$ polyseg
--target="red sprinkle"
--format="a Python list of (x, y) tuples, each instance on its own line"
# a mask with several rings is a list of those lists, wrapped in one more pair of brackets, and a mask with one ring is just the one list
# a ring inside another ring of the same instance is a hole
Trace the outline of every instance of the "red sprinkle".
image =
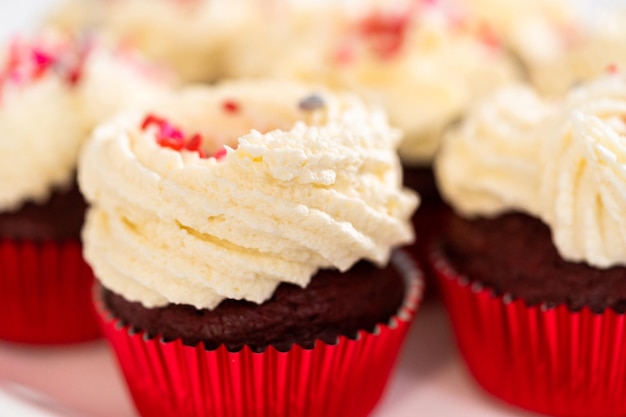
[(606, 69), (607, 72), (611, 74), (615, 74), (619, 72), (619, 68), (618, 68), (617, 64), (613, 63), (609, 65), (608, 65)]
[(240, 105), (236, 102), (232, 100), (226, 100), (222, 103), (222, 107), (225, 112), (230, 113), (232, 114), (237, 113), (240, 111)]
[(8, 82), (15, 83), (26, 83), (40, 78), (50, 71), (54, 71), (69, 84), (73, 85), (78, 82), (82, 74), (82, 68), (85, 60), (91, 49), (89, 45), (79, 40), (66, 41), (56, 44), (48, 43), (43, 40), (24, 41), (16, 38), (8, 47), (8, 56), (3, 68), (0, 68), (0, 89)]
[(375, 13), (363, 20), (360, 25), (359, 32), (368, 42), (372, 51), (381, 58), (389, 58), (399, 52), (405, 41), (406, 34), (410, 18), (408, 14), (403, 14), (385, 15), (381, 13)]
[(225, 148), (223, 147), (219, 149), (214, 153), (213, 157), (219, 160), (226, 156), (227, 152)]
[[(152, 114), (148, 114), (141, 124), (141, 130), (144, 131), (153, 126), (157, 128), (156, 140), (159, 145), (165, 147), (178, 151), (185, 150), (198, 153), (201, 158), (206, 158), (208, 157), (202, 148), (202, 136), (198, 133), (193, 134), (190, 138), (186, 138), (182, 131), (170, 123), (165, 118)], [(217, 160), (223, 155), (217, 156), (219, 151), (214, 156)]]
[(500, 49), (501, 45), (500, 39), (494, 30), (487, 24), (481, 24), (478, 28), (477, 33), (479, 40), (481, 40), (483, 44), (492, 49)]

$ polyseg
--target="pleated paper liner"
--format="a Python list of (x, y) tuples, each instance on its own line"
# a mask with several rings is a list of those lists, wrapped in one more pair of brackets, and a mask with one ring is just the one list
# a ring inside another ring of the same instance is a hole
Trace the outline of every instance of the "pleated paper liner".
[(518, 407), (545, 414), (564, 417), (626, 417), (626, 322), (623, 315), (609, 309), (599, 315), (586, 308), (573, 312), (564, 305), (548, 308), (544, 306), (528, 306), (523, 301), (495, 295), (490, 289), (484, 288), (457, 273), (437, 247), (433, 246), (430, 253), (431, 264), (437, 275), (459, 348), (468, 368), (476, 380), (486, 391), (503, 400)]
[(381, 397), (420, 300), (422, 289), (421, 273), (407, 253), (399, 252), (393, 256), (393, 264), (401, 271), (407, 282), (407, 294), (403, 306), (387, 325), (379, 325), (373, 333), (360, 331), (355, 341), (341, 336), (334, 346), (318, 341), (311, 350), (295, 345), (287, 352), (280, 352), (271, 347), (260, 353), (255, 353), (248, 346), (237, 352), (229, 352), (223, 345), (215, 350), (206, 350), (203, 345), (186, 346), (179, 340), (165, 342), (158, 338), (148, 338), (144, 332), (135, 332), (115, 319), (105, 309), (96, 289), (96, 304), (99, 310), (103, 332), (115, 351), (137, 409), (142, 416), (179, 417), (324, 417), (340, 416), (363, 417), (370, 413)]
[(0, 239), (0, 339), (13, 342), (32, 344), (66, 344), (87, 341), (101, 336), (91, 298), (93, 284), (93, 273), (82, 257), (79, 241), (49, 242), (20, 241), (8, 239)]

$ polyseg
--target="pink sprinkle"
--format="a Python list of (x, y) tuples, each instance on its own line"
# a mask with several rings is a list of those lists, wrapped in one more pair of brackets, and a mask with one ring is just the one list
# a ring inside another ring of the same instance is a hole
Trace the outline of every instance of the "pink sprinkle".
[(350, 45), (346, 44), (339, 47), (335, 52), (334, 56), (334, 60), (339, 64), (348, 64), (354, 60), (354, 49)]
[(37, 65), (41, 67), (45, 67), (53, 63), (54, 62), (54, 58), (43, 51), (37, 48), (33, 48), (32, 53), (32, 55)]
[(482, 43), (488, 47), (492, 49), (499, 49), (501, 45), (499, 37), (497, 35), (490, 26), (486, 24), (482, 24), (478, 29), (478, 36)]
[(373, 52), (383, 59), (393, 57), (402, 47), (405, 41), (406, 33), (410, 20), (410, 16), (402, 14), (390, 15), (386, 15), (379, 13), (375, 13), (362, 21), (360, 27), (360, 33), (368, 42)]
[(606, 71), (610, 74), (615, 74), (619, 72), (619, 68), (618, 68), (617, 64), (613, 63), (609, 65), (608, 65), (606, 69)]
[(213, 157), (218, 160), (219, 160), (226, 156), (227, 152), (225, 148), (223, 147), (222, 147), (214, 153)]
[(202, 143), (202, 136), (197, 133), (186, 139), (182, 131), (178, 128), (171, 124), (164, 118), (152, 114), (148, 114), (141, 123), (141, 130), (145, 131), (152, 126), (157, 127), (156, 140), (160, 146), (169, 148), (178, 151), (187, 150), (193, 152), (197, 152), (201, 158), (206, 158), (206, 155), (201, 147)]
[(226, 100), (222, 103), (222, 107), (225, 112), (230, 113), (236, 113), (240, 111), (240, 107), (238, 103), (232, 100)]

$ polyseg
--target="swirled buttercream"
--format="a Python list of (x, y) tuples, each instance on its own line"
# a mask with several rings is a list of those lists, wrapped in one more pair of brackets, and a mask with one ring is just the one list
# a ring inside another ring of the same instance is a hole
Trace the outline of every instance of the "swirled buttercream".
[(536, 95), (532, 89), (518, 84), (501, 90), (472, 110), (465, 123), (448, 133), (443, 141), (440, 157), (436, 160), (435, 167), (440, 190), (447, 200), (453, 203), (456, 209), (464, 215), (493, 215), (509, 209), (532, 211), (528, 206), (538, 201), (536, 197), (541, 177), (541, 168), (538, 156), (538, 149), (543, 139), (537, 134), (537, 128), (554, 110), (552, 106)]
[(79, 115), (77, 98), (72, 83), (72, 69), (61, 61), (60, 56), (69, 49), (66, 40), (51, 34), (43, 34), (32, 39), (16, 39), (5, 43), (0, 54), (0, 128), (3, 132), (0, 139), (0, 212), (17, 209), (26, 201), (44, 201), (55, 187), (64, 187), (72, 178), (81, 141), (85, 132), (83, 121)]
[[(512, 124), (506, 112), (500, 112), (491, 120), (485, 117), (484, 109), (470, 116), (461, 129), (447, 138), (444, 148), (436, 163), (438, 180), (447, 199), (464, 215), (492, 215), (511, 210), (522, 211), (541, 219), (550, 227), (555, 245), (563, 258), (573, 262), (583, 261), (600, 268), (626, 264), (626, 224), (624, 208), (626, 204), (626, 78), (620, 74), (609, 74), (574, 89), (559, 101), (549, 105), (540, 101), (528, 102), (518, 92), (508, 108), (519, 114), (529, 113), (548, 106), (548, 111), (540, 117), (533, 117), (525, 129), (501, 129)], [(487, 105), (487, 109), (499, 105), (497, 98)], [(484, 124), (490, 128), (481, 131), (475, 127)], [(503, 133), (496, 135), (490, 133), (498, 130)]]
[(542, 149), (542, 164), (544, 168), (539, 198), (541, 206), (537, 214), (551, 227), (555, 244), (564, 258), (574, 261), (585, 261), (597, 267), (608, 267), (614, 265), (626, 265), (626, 219), (624, 213), (626, 174), (626, 80), (623, 75), (615, 74), (602, 77), (570, 92), (564, 104), (564, 109), (545, 129), (549, 140)]
[(150, 128), (141, 130), (141, 117), (125, 116), (100, 127), (83, 151), (79, 168), (79, 185), (92, 205), (83, 234), (85, 254), (103, 285), (149, 307), (173, 303), (191, 304), (199, 308), (213, 308), (224, 298), (243, 299), (259, 303), (269, 298), (279, 283), (288, 282), (304, 286), (319, 268), (334, 267), (344, 271), (362, 257), (381, 264), (387, 262), (392, 247), (412, 240), (412, 230), (409, 219), (417, 205), (417, 196), (401, 187), (400, 165), (395, 149), (400, 139), (398, 131), (390, 128), (383, 113), (370, 110), (352, 95), (334, 95), (286, 82), (241, 82), (188, 90), (156, 110), (187, 132), (200, 132), (205, 139), (204, 151), (211, 155), (224, 144), (227, 153), (203, 159), (198, 152), (178, 151), (159, 145), (159, 133)]
[(79, 149), (90, 130), (99, 122), (111, 116), (124, 107), (142, 106), (168, 90), (170, 83), (154, 77), (146, 77), (149, 66), (141, 67), (122, 53), (111, 50), (100, 44), (51, 32), (44, 32), (25, 38), (17, 38), (8, 42), (0, 53), (0, 124), (3, 134), (0, 138), (0, 211), (19, 209), (26, 201), (44, 202), (55, 189), (64, 187), (74, 178)]
[(101, 35), (117, 44), (129, 45), (139, 50), (151, 59), (174, 69), (181, 78), (187, 81), (211, 81), (224, 76), (220, 57), (228, 47), (228, 43), (237, 35), (246, 32), (247, 27), (257, 17), (254, 13), (257, 9), (251, 10), (254, 3), (247, 0), (212, 1), (208, 0), (153, 0), (97, 1), (85, 2), (81, 0), (64, 0), (53, 12), (48, 20), (48, 24), (71, 32), (96, 29)]

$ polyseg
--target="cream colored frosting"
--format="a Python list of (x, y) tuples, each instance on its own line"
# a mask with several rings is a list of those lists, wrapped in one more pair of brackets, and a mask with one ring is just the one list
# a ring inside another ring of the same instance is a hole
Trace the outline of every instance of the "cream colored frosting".
[(502, 89), (470, 112), (466, 120), (460, 127), (449, 132), (444, 139), (440, 152), (435, 164), (439, 188), (446, 199), (452, 202), (458, 211), (467, 216), (484, 215), (494, 215), (506, 210), (514, 209), (533, 212), (531, 205), (538, 202), (537, 195), (541, 178), (541, 166), (539, 161), (538, 150), (543, 139), (537, 132), (538, 126), (555, 110), (530, 88), (522, 85), (517, 85)]
[(539, 198), (541, 205), (538, 215), (551, 226), (555, 243), (564, 258), (575, 261), (585, 261), (597, 267), (606, 267), (614, 265), (626, 265), (626, 222), (624, 214), (624, 195), (626, 154), (626, 78), (620, 74), (605, 76), (572, 91), (566, 99), (563, 112), (546, 126), (546, 135), (550, 135), (550, 141), (542, 149), (542, 162), (544, 169)]
[(531, 81), (543, 94), (563, 95), (574, 83), (598, 77), (609, 65), (626, 66), (626, 46), (624, 42), (626, 17), (623, 12), (611, 12), (601, 13), (596, 10), (585, 16), (573, 15), (562, 21), (552, 21), (543, 16), (519, 23), (511, 37), (511, 45), (518, 54), (528, 70)]
[[(461, 129), (448, 138), (436, 164), (438, 181), (447, 200), (465, 215), (494, 215), (505, 211), (518, 210), (540, 218), (550, 227), (555, 245), (563, 258), (572, 261), (584, 261), (593, 266), (601, 268), (626, 264), (625, 182), (626, 178), (626, 78), (620, 74), (609, 74), (573, 90), (557, 103), (527, 103), (519, 93), (510, 102), (509, 109), (517, 113), (548, 106), (546, 115), (535, 118), (528, 129), (514, 130), (508, 135), (488, 133), (505, 123), (510, 124), (508, 116), (495, 118), (488, 132), (476, 130), (474, 126), (486, 119), (481, 111), (471, 116)], [(518, 149), (505, 147), (512, 139), (521, 145)], [(496, 106), (497, 100), (487, 105)]]
[[(1, 52), (0, 89), (0, 128), (3, 132), (0, 143), (0, 211), (17, 210), (27, 201), (44, 202), (55, 189), (67, 187), (74, 178), (79, 151), (90, 130), (99, 122), (111, 116), (124, 107), (145, 105), (157, 96), (165, 94), (169, 85), (166, 81), (147, 77), (148, 70), (143, 69), (124, 56), (98, 45), (87, 51), (81, 40), (67, 37), (51, 32), (42, 32), (23, 39), (8, 41)], [(41, 54), (41, 60), (51, 59), (51, 63), (38, 65), (33, 58), (34, 53)], [(15, 50), (19, 58), (16, 62)]]
[(157, 101), (162, 100), (176, 83), (175, 78), (163, 69), (146, 60), (134, 50), (110, 47), (99, 45), (92, 49), (83, 66), (79, 89), (81, 108), (86, 122), (91, 129), (101, 122), (110, 118), (121, 110), (129, 110), (146, 107)]
[[(565, 0), (462, 0), (462, 6), (468, 8), (470, 13), (488, 24), (508, 41), (514, 40), (517, 33), (527, 25), (545, 24), (554, 27), (564, 27), (571, 22), (575, 14), (574, 8), (570, 1)], [(536, 48), (541, 48), (545, 45), (538, 44)]]
[[(176, 151), (157, 145), (154, 130), (140, 131), (141, 118), (128, 115), (100, 127), (86, 147), (80, 160), (79, 179), (81, 188), (92, 205), (83, 234), (86, 258), (105, 287), (150, 307), (173, 303), (191, 304), (199, 308), (212, 308), (225, 298), (250, 300), (259, 303), (269, 298), (280, 281), (304, 286), (319, 268), (347, 269), (361, 257), (382, 264), (388, 261), (392, 246), (412, 241), (411, 216), (417, 204), (417, 196), (401, 187), (401, 169), (395, 150), (401, 136), (388, 126), (384, 114), (367, 108), (352, 95), (334, 95), (297, 84), (276, 81), (240, 82), (210, 88), (196, 88), (182, 93), (157, 110), (189, 133), (200, 132), (206, 139), (205, 149), (210, 152), (227, 143), (226, 157), (201, 159), (196, 152)], [(302, 111), (297, 104), (316, 90), (325, 105), (317, 110)], [(237, 107), (236, 113), (223, 110), (225, 100)]]
[(55, 187), (65, 187), (73, 176), (79, 149), (85, 131), (81, 118), (78, 116), (76, 98), (63, 79), (54, 74), (50, 73), (28, 86), (6, 86), (0, 106), (0, 177), (0, 212), (19, 208), (26, 200), (45, 201)]
[(53, 55), (63, 53), (69, 48), (67, 40), (52, 33), (46, 33), (26, 39), (15, 39), (4, 43), (0, 52), (0, 129), (3, 133), (0, 138), (0, 211), (11, 211), (19, 208), (26, 201), (45, 201), (54, 189), (65, 187), (73, 176), (80, 144), (85, 132), (84, 123), (78, 113), (78, 105), (75, 89), (71, 86), (66, 73), (59, 69), (38, 65), (33, 57), (34, 50), (41, 54)]

